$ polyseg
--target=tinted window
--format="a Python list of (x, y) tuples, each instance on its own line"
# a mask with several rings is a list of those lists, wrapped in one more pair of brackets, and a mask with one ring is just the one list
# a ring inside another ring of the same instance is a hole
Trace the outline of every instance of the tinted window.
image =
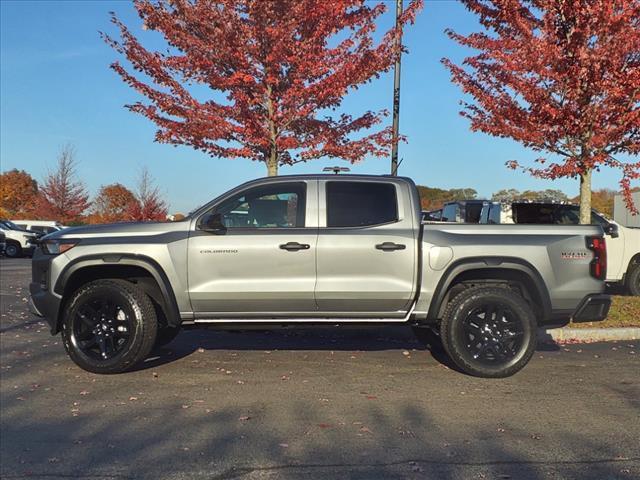
[(555, 224), (554, 215), (555, 205), (536, 204), (528, 204), (513, 204), (513, 210), (514, 222), (520, 224)]
[(287, 228), (304, 227), (305, 207), (305, 192), (306, 185), (302, 183), (285, 183), (251, 188), (226, 200), (213, 209), (213, 213), (220, 213), (227, 228)]
[(457, 215), (458, 205), (456, 204), (449, 204), (444, 207), (442, 215), (442, 220), (446, 222), (456, 222), (457, 220)]
[(480, 219), (480, 216), (483, 206), (481, 203), (467, 203), (465, 207), (465, 222), (470, 223), (479, 223)]
[(398, 220), (396, 190), (394, 185), (386, 183), (338, 181), (340, 182), (327, 182), (327, 227), (354, 227), (376, 225), (393, 222)]
[(579, 207), (569, 206), (558, 206), (554, 213), (554, 223), (562, 225), (575, 225), (579, 224)]

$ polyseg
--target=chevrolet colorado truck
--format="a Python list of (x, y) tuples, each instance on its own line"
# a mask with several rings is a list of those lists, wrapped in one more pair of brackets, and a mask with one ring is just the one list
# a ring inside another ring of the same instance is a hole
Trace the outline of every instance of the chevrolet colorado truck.
[(133, 368), (147, 357), (154, 347), (170, 342), (182, 327), (199, 326), (239, 329), (277, 326), (409, 324), (420, 339), (443, 349), (463, 372), (482, 377), (506, 377), (520, 370), (534, 354), (537, 326), (560, 326), (570, 321), (602, 321), (607, 315), (611, 298), (605, 294), (606, 252), (601, 226), (471, 225), (422, 222), (418, 192), (412, 180), (401, 177), (354, 175), (277, 176), (248, 182), (216, 198), (181, 221), (162, 223), (131, 223), (71, 228), (42, 237), (32, 260), (31, 306), (34, 312), (47, 318), (53, 334), (61, 332), (65, 349), (73, 361), (83, 369), (97, 373), (119, 373)]

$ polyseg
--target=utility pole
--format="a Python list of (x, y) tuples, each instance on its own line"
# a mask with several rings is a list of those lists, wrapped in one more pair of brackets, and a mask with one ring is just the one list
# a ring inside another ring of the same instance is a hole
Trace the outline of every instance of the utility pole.
[(397, 175), (398, 165), (398, 148), (399, 126), (400, 89), (401, 57), (402, 32), (400, 18), (403, 11), (403, 0), (396, 0), (396, 33), (395, 42), (396, 46), (399, 50), (394, 69), (393, 111), (392, 130), (392, 142), (391, 165), (391, 175)]

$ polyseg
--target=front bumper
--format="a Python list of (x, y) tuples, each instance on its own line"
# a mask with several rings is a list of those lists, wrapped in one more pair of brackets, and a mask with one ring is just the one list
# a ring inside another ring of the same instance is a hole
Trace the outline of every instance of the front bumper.
[(29, 307), (32, 313), (40, 317), (44, 317), (51, 327), (51, 333), (54, 334), (58, 332), (58, 316), (62, 298), (51, 291), (50, 278), (51, 261), (53, 257), (42, 254), (41, 249), (36, 249), (32, 261), (32, 281), (29, 286), (30, 294)]
[(603, 294), (592, 294), (585, 297), (579, 305), (572, 316), (572, 321), (576, 323), (602, 321), (606, 319), (611, 305), (611, 296)]

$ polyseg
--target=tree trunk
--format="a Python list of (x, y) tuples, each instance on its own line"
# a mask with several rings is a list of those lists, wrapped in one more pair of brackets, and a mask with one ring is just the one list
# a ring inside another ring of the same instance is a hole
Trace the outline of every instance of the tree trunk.
[(278, 176), (278, 156), (277, 149), (272, 145), (270, 152), (269, 158), (267, 160), (266, 165), (267, 163), (268, 176)]
[(591, 224), (591, 188), (592, 170), (589, 169), (580, 174), (580, 224)]

